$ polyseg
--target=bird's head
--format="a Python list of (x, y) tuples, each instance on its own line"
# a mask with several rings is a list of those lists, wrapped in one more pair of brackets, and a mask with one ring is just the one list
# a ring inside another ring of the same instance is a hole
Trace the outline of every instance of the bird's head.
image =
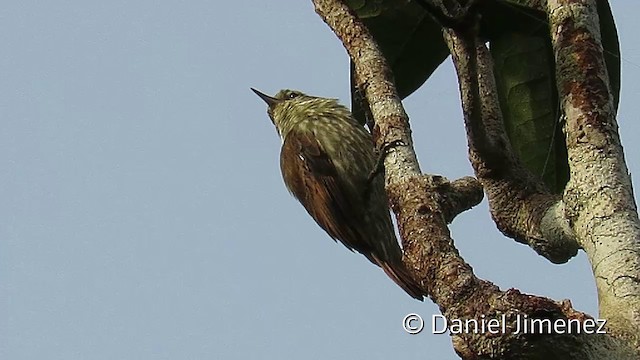
[(268, 106), (267, 112), (282, 139), (284, 139), (288, 132), (297, 125), (303, 124), (307, 121), (322, 121), (324, 118), (327, 122), (336, 117), (351, 117), (350, 111), (338, 103), (336, 99), (325, 98), (310, 96), (296, 90), (291, 90), (287, 89), (281, 90), (273, 97), (265, 94), (255, 89), (251, 88)]

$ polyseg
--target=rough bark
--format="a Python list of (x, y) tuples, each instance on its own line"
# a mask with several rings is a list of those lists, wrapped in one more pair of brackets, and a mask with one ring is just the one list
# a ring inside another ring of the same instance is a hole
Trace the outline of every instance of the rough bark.
[[(535, 199), (549, 197), (542, 186), (536, 186), (536, 180), (529, 175), (512, 155), (501, 121), (493, 80), (491, 59), (485, 45), (472, 35), (449, 30), (447, 33), (458, 74), (469, 144), (470, 158), (477, 175), (486, 189), (495, 219), (497, 213), (499, 217), (496, 222), (508, 215), (508, 211), (502, 215), (505, 210), (521, 207), (529, 207), (535, 209), (534, 205), (538, 204)], [(629, 343), (608, 335), (589, 336), (584, 342), (576, 342), (582, 349), (574, 348), (567, 358), (581, 359), (624, 358), (632, 359), (638, 356), (633, 347)], [(555, 211), (554, 216), (557, 222), (565, 223), (562, 201), (553, 197), (546, 212)], [(553, 343), (555, 355), (567, 344)], [(531, 222), (533, 229), (544, 228), (545, 224)], [(511, 198), (511, 205), (508, 198), (515, 194), (524, 194), (528, 196)], [(567, 222), (562, 231), (563, 234), (570, 233)], [(548, 240), (543, 238), (541, 242), (546, 244)], [(521, 223), (526, 225), (530, 218)], [(511, 226), (519, 223), (512, 221)], [(544, 349), (538, 355), (544, 354)]]
[[(375, 120), (374, 137), (379, 148), (389, 150), (384, 162), (387, 192), (399, 224), (405, 255), (405, 262), (425, 291), (449, 319), (476, 319), (505, 317), (508, 329), (504, 334), (472, 333), (457, 334), (452, 336), (454, 348), (461, 357), (467, 359), (489, 359), (508, 358), (531, 359), (600, 359), (614, 355), (618, 358), (634, 358), (638, 355), (624, 343), (608, 335), (597, 336), (580, 334), (518, 334), (513, 331), (518, 315), (539, 319), (576, 319), (583, 322), (591, 317), (572, 309), (569, 301), (557, 302), (545, 298), (523, 294), (516, 290), (502, 291), (490, 282), (477, 278), (469, 265), (459, 255), (446, 225), (448, 219), (442, 205), (447, 203), (439, 193), (442, 189), (435, 177), (422, 175), (413, 148), (408, 118), (395, 91), (390, 71), (375, 42), (362, 24), (340, 0), (313, 0), (317, 12), (343, 43), (355, 65), (358, 85), (366, 96)], [(477, 66), (466, 68), (471, 72), (476, 72), (475, 87), (480, 90), (478, 80), (481, 76)], [(477, 105), (481, 103), (480, 91), (468, 98)], [(559, 219), (562, 212), (552, 206), (544, 205)], [(474, 55), (475, 51), (465, 52), (465, 56)], [(560, 233), (565, 236), (566, 226)]]
[[(546, 298), (523, 294), (516, 290), (503, 291), (491, 283), (476, 277), (470, 265), (460, 257), (446, 225), (456, 214), (477, 201), (477, 185), (475, 180), (464, 179), (450, 183), (440, 177), (422, 174), (414, 152), (408, 118), (396, 93), (390, 71), (374, 40), (356, 16), (340, 0), (313, 0), (317, 12), (342, 42), (354, 63), (358, 87), (365, 95), (375, 122), (373, 131), (377, 147), (384, 150), (386, 188), (392, 208), (397, 218), (405, 254), (404, 261), (426, 293), (449, 319), (504, 318), (507, 330), (503, 333), (462, 333), (452, 335), (454, 349), (463, 359), (600, 359), (607, 358), (634, 359), (638, 357), (637, 347), (629, 341), (631, 324), (637, 324), (636, 290), (638, 269), (636, 262), (620, 264), (614, 273), (600, 269), (609, 261), (619, 260), (625, 251), (638, 254), (632, 242), (616, 248), (619, 231), (631, 231), (626, 238), (638, 240), (635, 204), (628, 202), (631, 190), (618, 139), (613, 115), (608, 112), (607, 103), (591, 102), (588, 93), (594, 90), (594, 84), (569, 81), (561, 93), (569, 121), (567, 144), (571, 146), (572, 181), (562, 199), (549, 194), (539, 182), (527, 173), (509, 148), (497, 103), (489, 53), (468, 28), (461, 32), (449, 31), (448, 35), (459, 77), (472, 163), (489, 196), (497, 223), (506, 233), (529, 244), (552, 261), (564, 261), (576, 251), (578, 240), (588, 253), (593, 248), (594, 271), (603, 276), (599, 290), (610, 290), (613, 298), (600, 296), (613, 309), (624, 301), (632, 306), (610, 324), (610, 334), (599, 335), (546, 333), (522, 334), (514, 331), (518, 317), (554, 320), (574, 319), (585, 325), (592, 317), (572, 309), (570, 301), (557, 302)], [(606, 72), (602, 78), (601, 62), (591, 74), (606, 85)], [(559, 59), (572, 53), (557, 44), (556, 53)], [(585, 178), (595, 171), (603, 172), (596, 182)], [(618, 294), (612, 288), (620, 284), (628, 285)], [(600, 165), (584, 165), (585, 161), (597, 161)], [(593, 149), (593, 140), (600, 145)]]
[(565, 129), (570, 169), (570, 180), (563, 195), (566, 216), (580, 244), (587, 254), (591, 263), (598, 291), (600, 316), (609, 320), (609, 331), (632, 340), (637, 348), (640, 334), (640, 226), (630, 178), (624, 159), (607, 72), (603, 55), (595, 0), (548, 0), (548, 7), (552, 39), (556, 60), (558, 89), (566, 121)]
[(504, 234), (530, 246), (541, 255), (555, 263), (565, 262), (577, 253), (578, 247), (575, 237), (561, 211), (560, 197), (549, 192), (540, 178), (533, 175), (526, 169), (512, 149), (505, 131), (491, 66), (491, 59), (484, 45), (470, 29), (466, 29), (461, 32), (451, 30), (446, 33), (458, 74), (468, 140), (470, 161), (478, 178), (486, 191), (492, 216), (497, 226)]

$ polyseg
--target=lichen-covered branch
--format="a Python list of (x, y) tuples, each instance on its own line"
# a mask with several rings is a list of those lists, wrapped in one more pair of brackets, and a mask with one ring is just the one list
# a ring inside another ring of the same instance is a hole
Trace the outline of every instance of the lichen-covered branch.
[(556, 75), (559, 94), (566, 121), (565, 128), (570, 170), (570, 180), (563, 195), (566, 216), (580, 244), (589, 257), (597, 284), (601, 317), (608, 319), (610, 331), (634, 339), (637, 347), (640, 330), (640, 224), (633, 196), (631, 180), (626, 166), (615, 117), (615, 110), (603, 55), (595, 0), (548, 0), (548, 9), (552, 39), (556, 60)]
[[(449, 294), (460, 290), (478, 282), (468, 265), (459, 256), (450, 237), (446, 222), (446, 217), (440, 206), (442, 200), (437, 194), (437, 188), (443, 185), (431, 177), (422, 175), (413, 148), (407, 116), (396, 92), (388, 65), (366, 27), (349, 10), (340, 0), (313, 0), (316, 10), (341, 40), (353, 60), (357, 75), (357, 81), (366, 96), (376, 123), (373, 131), (376, 142), (381, 149), (386, 148), (388, 144), (395, 144), (385, 157), (385, 175), (389, 199), (398, 219), (408, 268), (413, 269), (415, 277), (424, 287), (427, 294), (438, 303), (445, 305), (447, 301), (451, 301)], [(449, 267), (448, 274), (457, 276), (440, 277), (439, 272)]]
[(511, 148), (504, 126), (493, 75), (491, 58), (485, 46), (470, 29), (462, 33), (449, 30), (447, 37), (458, 74), (469, 147), (469, 155), (477, 177), (482, 183), (488, 196), (492, 216), (497, 226), (504, 234), (530, 246), (537, 252), (555, 263), (565, 262), (577, 253), (578, 245), (566, 220), (558, 210), (562, 208), (560, 197), (550, 193), (540, 179), (533, 176), (522, 164)]
[(375, 121), (374, 136), (380, 149), (390, 144), (395, 144), (385, 160), (387, 191), (399, 224), (405, 255), (405, 262), (430, 298), (438, 305), (445, 316), (451, 319), (475, 319), (505, 317), (507, 331), (496, 335), (484, 332), (455, 334), (452, 339), (455, 350), (463, 359), (601, 359), (615, 351), (623, 358), (633, 358), (624, 352), (629, 350), (616, 345), (615, 340), (608, 336), (590, 336), (583, 334), (525, 334), (514, 331), (519, 317), (526, 316), (537, 319), (568, 319), (587, 320), (589, 316), (573, 310), (568, 302), (556, 302), (549, 299), (523, 294), (516, 290), (502, 291), (490, 282), (477, 278), (469, 265), (458, 254), (446, 224), (445, 201), (439, 196), (440, 180), (434, 176), (422, 176), (413, 150), (408, 120), (394, 88), (392, 78), (385, 60), (367, 30), (340, 0), (313, 0), (317, 12), (342, 42), (353, 61), (358, 72), (357, 81), (367, 97)]
[[(561, 210), (562, 202), (547, 194), (544, 188), (536, 185), (536, 180), (531, 179), (512, 154), (501, 123), (492, 77), (489, 54), (483, 43), (466, 30), (459, 31), (447, 30), (447, 37), (450, 44), (460, 83), (460, 87), (466, 126), (469, 140), (470, 156), (478, 177), (482, 181), (489, 196), (490, 204), (498, 210), (498, 215), (503, 210), (498, 207), (506, 207), (514, 211), (525, 212), (529, 209), (518, 210), (539, 202), (542, 209), (547, 205), (546, 217), (542, 217), (536, 225), (540, 228), (549, 225), (544, 223), (551, 216), (560, 222), (566, 221)], [(634, 358), (638, 355), (633, 348), (619, 342), (606, 334), (600, 337), (592, 336), (587, 339), (568, 339), (566, 344), (552, 343), (554, 355), (572, 341), (577, 341), (570, 346), (581, 343), (582, 349), (579, 355), (572, 353), (566, 358)], [(566, 226), (556, 238), (562, 238), (568, 231)], [(506, 192), (513, 197), (509, 198), (499, 192)], [(562, 241), (561, 246), (566, 246), (567, 241)], [(554, 211), (554, 215), (547, 215), (550, 211)], [(497, 214), (493, 210), (494, 220)], [(543, 200), (532, 201), (531, 198)], [(543, 349), (538, 355), (545, 353)], [(511, 224), (517, 223), (512, 220)]]

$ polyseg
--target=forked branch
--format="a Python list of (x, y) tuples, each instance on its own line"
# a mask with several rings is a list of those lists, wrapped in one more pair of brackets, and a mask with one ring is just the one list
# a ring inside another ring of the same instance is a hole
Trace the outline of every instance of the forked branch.
[[(590, 336), (583, 334), (525, 334), (516, 332), (517, 321), (525, 316), (530, 318), (556, 320), (576, 319), (581, 322), (590, 317), (572, 309), (568, 301), (558, 302), (545, 298), (523, 294), (516, 290), (502, 291), (490, 282), (477, 278), (469, 265), (460, 256), (450, 236), (436, 178), (422, 175), (412, 145), (408, 118), (396, 93), (390, 71), (374, 40), (359, 19), (339, 0), (313, 0), (317, 12), (342, 42), (355, 65), (358, 85), (366, 96), (375, 120), (374, 136), (379, 149), (390, 143), (401, 144), (388, 154), (385, 161), (387, 192), (399, 224), (405, 255), (405, 262), (430, 298), (438, 305), (445, 316), (450, 319), (500, 318), (505, 320), (506, 331), (498, 335), (487, 333), (454, 333), (452, 338), (455, 350), (464, 359), (499, 359), (509, 358), (532, 359), (602, 359), (614, 353), (631, 359), (624, 347), (619, 351), (614, 339), (608, 336)], [(463, 56), (477, 57), (475, 42), (470, 49), (467, 43)], [(479, 73), (476, 65), (465, 71)], [(475, 76), (476, 87), (481, 88)]]

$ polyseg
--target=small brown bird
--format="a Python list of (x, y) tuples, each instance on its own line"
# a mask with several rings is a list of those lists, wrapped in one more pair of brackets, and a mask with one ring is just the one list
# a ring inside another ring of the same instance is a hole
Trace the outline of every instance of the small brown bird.
[(382, 175), (369, 180), (369, 175), (376, 165), (376, 159), (372, 137), (352, 116), (349, 110), (334, 99), (309, 96), (295, 90), (282, 90), (272, 97), (251, 88), (268, 106), (268, 114), (283, 142), (280, 157), (280, 167), (286, 187), (299, 201), (314, 219), (334, 240), (338, 240), (351, 250), (356, 250), (384, 270), (386, 274), (412, 297), (423, 300), (423, 292), (413, 279), (402, 262), (402, 252), (396, 239), (388, 207)]

